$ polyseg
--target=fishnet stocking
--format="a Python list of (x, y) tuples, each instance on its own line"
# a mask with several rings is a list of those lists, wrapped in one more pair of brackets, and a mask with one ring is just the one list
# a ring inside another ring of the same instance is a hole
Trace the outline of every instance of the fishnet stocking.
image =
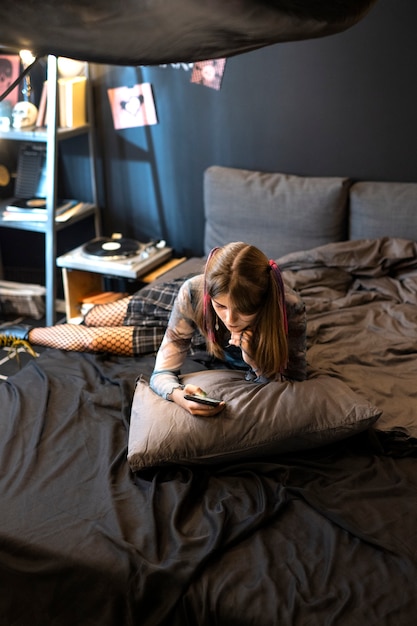
[(86, 326), (115, 327), (123, 325), (123, 322), (126, 315), (131, 296), (126, 297), (111, 303), (101, 304), (96, 305), (88, 311), (84, 318), (84, 322)]
[(29, 334), (29, 341), (35, 345), (41, 345), (65, 350), (69, 350), (83, 352), (106, 352), (119, 355), (133, 356), (133, 327), (124, 326), (108, 327), (90, 327), (73, 324), (59, 324), (51, 327), (36, 327), (31, 330)]

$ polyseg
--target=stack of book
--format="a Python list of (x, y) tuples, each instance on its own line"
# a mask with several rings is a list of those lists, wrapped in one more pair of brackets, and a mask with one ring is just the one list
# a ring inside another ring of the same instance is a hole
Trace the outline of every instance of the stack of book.
[[(4, 209), (1, 216), (4, 221), (29, 221), (40, 222), (47, 221), (47, 217), (46, 198), (40, 198), (22, 199), (14, 198)], [(82, 202), (74, 199), (58, 200), (55, 215), (55, 222), (65, 222), (75, 215), (87, 211), (92, 207), (92, 203)]]
[[(87, 80), (85, 76), (80, 76), (69, 78), (58, 78), (58, 123), (61, 128), (71, 128), (84, 125), (87, 121), (86, 92), (86, 88)], [(47, 126), (47, 81), (45, 81), (43, 87), (39, 104), (36, 125), (38, 127), (43, 127)]]

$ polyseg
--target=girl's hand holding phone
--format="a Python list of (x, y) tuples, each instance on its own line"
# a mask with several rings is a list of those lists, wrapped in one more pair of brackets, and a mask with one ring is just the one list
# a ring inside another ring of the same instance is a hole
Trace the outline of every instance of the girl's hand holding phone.
[(218, 399), (208, 398), (206, 393), (200, 387), (193, 385), (186, 385), (184, 389), (178, 388), (173, 390), (172, 397), (175, 403), (183, 407), (191, 414), (195, 416), (202, 416), (211, 417), (216, 415), (222, 411), (225, 405), (225, 402)]

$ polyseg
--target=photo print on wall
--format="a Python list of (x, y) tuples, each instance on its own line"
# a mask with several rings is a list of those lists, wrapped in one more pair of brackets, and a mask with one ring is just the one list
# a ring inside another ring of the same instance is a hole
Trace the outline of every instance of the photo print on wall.
[(126, 86), (107, 89), (115, 129), (120, 129), (153, 125), (158, 124), (151, 83), (144, 83), (131, 86)]
[(220, 89), (224, 72), (226, 61), (225, 57), (220, 59), (203, 61), (194, 63), (193, 69), (191, 77), (191, 82), (218, 90)]

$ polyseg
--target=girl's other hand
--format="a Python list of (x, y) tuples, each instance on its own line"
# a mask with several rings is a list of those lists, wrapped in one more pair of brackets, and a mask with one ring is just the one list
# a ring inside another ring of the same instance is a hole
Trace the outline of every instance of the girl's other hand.
[(229, 341), (229, 345), (233, 345), (241, 349), (242, 353), (242, 357), (245, 362), (251, 367), (256, 369), (256, 364), (253, 359), (250, 353), (250, 345), (252, 337), (252, 332), (249, 328), (245, 330), (237, 333), (231, 333), (231, 337)]

